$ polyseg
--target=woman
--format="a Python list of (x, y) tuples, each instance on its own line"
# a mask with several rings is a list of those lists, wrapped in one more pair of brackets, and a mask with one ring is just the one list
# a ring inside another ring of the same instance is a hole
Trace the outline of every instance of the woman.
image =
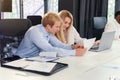
[(117, 11), (115, 14), (115, 19), (114, 19), (106, 24), (105, 29), (104, 31), (107, 32), (112, 31), (116, 31), (115, 36), (114, 40), (115, 39), (120, 39), (120, 11)]
[(68, 44), (81, 43), (82, 41), (82, 40), (79, 34), (73, 26), (73, 18), (72, 14), (68, 11), (67, 10), (63, 10), (58, 13), (58, 14), (61, 18), (63, 22), (63, 24), (61, 28), (60, 29), (60, 30), (56, 35), (59, 40), (64, 43)]

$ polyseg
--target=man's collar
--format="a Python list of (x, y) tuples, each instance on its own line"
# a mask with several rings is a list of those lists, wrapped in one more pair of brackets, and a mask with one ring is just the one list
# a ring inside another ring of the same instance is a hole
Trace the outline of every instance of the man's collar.
[(50, 32), (49, 34), (43, 25), (41, 26), (42, 32), (46, 35), (44, 36), (49, 36), (50, 34)]

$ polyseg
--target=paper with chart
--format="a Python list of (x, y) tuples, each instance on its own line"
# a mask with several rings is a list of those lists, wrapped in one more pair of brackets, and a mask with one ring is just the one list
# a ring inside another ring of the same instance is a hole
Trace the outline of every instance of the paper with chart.
[(84, 39), (83, 42), (84, 47), (88, 49), (86, 50), (88, 50), (92, 47), (94, 43), (96, 38), (93, 38), (89, 39)]

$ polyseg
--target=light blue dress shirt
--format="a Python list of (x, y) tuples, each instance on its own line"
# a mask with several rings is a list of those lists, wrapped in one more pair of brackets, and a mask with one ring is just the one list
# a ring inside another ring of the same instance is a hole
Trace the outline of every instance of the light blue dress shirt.
[(38, 56), (40, 52), (44, 51), (45, 52), (56, 52), (60, 55), (69, 56), (75, 55), (75, 50), (72, 50), (71, 45), (62, 43), (62, 42), (57, 39), (55, 35), (48, 33), (44, 27), (42, 26), (44, 25), (38, 24), (40, 25), (33, 26), (27, 31), (24, 37), (24, 38), (20, 44), (20, 46), (19, 46), (17, 51), (15, 55), (17, 55), (21, 57), (21, 58), (30, 57)]

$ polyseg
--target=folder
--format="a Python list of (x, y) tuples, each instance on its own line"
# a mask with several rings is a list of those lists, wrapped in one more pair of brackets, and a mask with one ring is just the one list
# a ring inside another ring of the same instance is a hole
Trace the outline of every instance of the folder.
[(28, 61), (21, 59), (23, 60), (19, 59), (21, 60), (12, 61), (12, 62), (5, 63), (0, 66), (13, 69), (24, 71), (35, 73), (48, 76), (53, 74), (57, 72), (62, 70), (63, 69), (68, 67), (68, 64), (64, 63), (56, 62), (44, 62), (32, 61)]

